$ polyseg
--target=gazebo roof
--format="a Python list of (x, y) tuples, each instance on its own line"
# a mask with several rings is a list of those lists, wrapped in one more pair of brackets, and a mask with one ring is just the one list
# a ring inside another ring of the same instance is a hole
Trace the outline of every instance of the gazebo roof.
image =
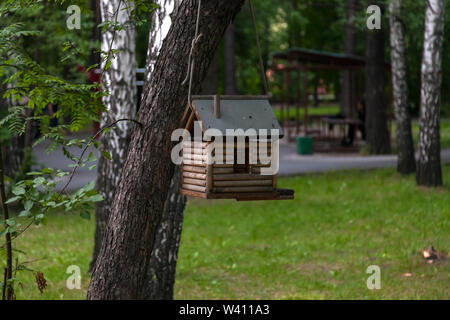
[(211, 99), (194, 99), (193, 104), (195, 111), (202, 123), (204, 130), (212, 128), (219, 130), (223, 136), (227, 136), (227, 129), (242, 129), (245, 131), (249, 129), (256, 129), (254, 130), (266, 129), (269, 135), (272, 129), (279, 129), (279, 136), (283, 137), (283, 131), (278, 122), (267, 99), (255, 100), (221, 100), (220, 105), (220, 116), (218, 119), (214, 113), (214, 101)]

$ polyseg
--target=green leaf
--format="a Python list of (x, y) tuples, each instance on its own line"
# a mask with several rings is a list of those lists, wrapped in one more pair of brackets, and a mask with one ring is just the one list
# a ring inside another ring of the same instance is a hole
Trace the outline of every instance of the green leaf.
[(55, 207), (56, 206), (56, 202), (55, 201), (51, 201), (47, 203), (46, 206), (49, 207)]
[(42, 171), (43, 174), (51, 174), (53, 173), (53, 169), (49, 168), (43, 168)]
[(28, 172), (27, 175), (41, 175), (44, 173), (42, 172), (38, 172), (34, 171), (32, 172)]
[(108, 152), (104, 150), (102, 150), (101, 153), (103, 156), (109, 160), (113, 159), (112, 158), (109, 152)]
[(83, 188), (79, 190), (83, 190), (85, 192), (92, 190), (95, 188), (95, 181), (92, 181), (90, 182), (84, 186), (83, 187)]
[(26, 217), (30, 216), (31, 212), (26, 210), (24, 210), (19, 213), (19, 217)]
[(90, 220), (90, 216), (91, 216), (89, 211), (84, 211), (84, 210), (80, 212), (80, 215), (83, 219)]
[(24, 205), (24, 209), (27, 211), (31, 210), (31, 207), (32, 209), (34, 203), (33, 202), (32, 200), (28, 200), (26, 201), (25, 201)]
[(44, 216), (45, 218), (44, 214), (39, 214), (35, 216), (34, 224), (35, 223), (37, 225), (44, 220)]
[(85, 194), (87, 197), (95, 195), (96, 195), (99, 193), (95, 190), (88, 190)]
[(39, 186), (45, 183), (46, 180), (44, 179), (46, 178), (40, 177), (36, 178), (33, 181), (33, 183), (36, 185), (34, 186)]
[(111, 60), (107, 60), (109, 61), (106, 61), (105, 68), (104, 69), (105, 71), (109, 69), (111, 65)]
[(92, 202), (96, 202), (103, 201), (103, 196), (99, 194), (96, 195), (92, 196), (91, 196), (86, 199), (86, 201)]
[(63, 177), (69, 175), (69, 172), (61, 171), (57, 173), (56, 176), (59, 177)]
[(7, 233), (9, 232), (9, 227), (7, 227), (7, 228), (2, 230), (0, 233), (0, 237), (1, 237)]
[(20, 199), (22, 198), (20, 196), (16, 196), (14, 197), (13, 197), (9, 199), (5, 202), (7, 204), (15, 202)]
[(12, 193), (16, 195), (17, 196), (25, 194), (26, 192), (24, 188), (20, 186), (16, 186), (12, 189)]

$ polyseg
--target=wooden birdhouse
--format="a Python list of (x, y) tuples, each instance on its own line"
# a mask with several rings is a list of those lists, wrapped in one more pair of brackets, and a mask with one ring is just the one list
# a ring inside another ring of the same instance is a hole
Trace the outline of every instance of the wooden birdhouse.
[[(294, 198), (294, 191), (284, 189), (277, 189), (278, 155), (279, 148), (278, 141), (284, 134), (270, 106), (267, 96), (216, 96), (193, 96), (191, 105), (187, 107), (179, 127), (186, 129), (181, 149), (182, 157), (182, 186), (180, 192), (185, 195), (209, 199), (235, 199), (239, 201), (262, 200), (282, 200)], [(196, 135), (196, 130), (202, 134)]]

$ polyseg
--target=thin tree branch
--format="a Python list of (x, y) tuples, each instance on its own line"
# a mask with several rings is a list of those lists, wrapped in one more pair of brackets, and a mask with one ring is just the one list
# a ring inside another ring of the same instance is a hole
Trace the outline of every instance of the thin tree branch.
[[(13, 300), (13, 289), (11, 284), (8, 284), (8, 280), (12, 279), (12, 243), (11, 234), (8, 230), (5, 234), (6, 258), (6, 269), (5, 280), (7, 280), (3, 283), (4, 289), (6, 286), (6, 300)], [(1, 202), (3, 214), (3, 222), (5, 230), (8, 228), (8, 221), (9, 217), (8, 206), (6, 203), (7, 200), (6, 197), (4, 181), (3, 165), (3, 161), (2, 148), (3, 146), (0, 142), (0, 192)]]
[[(119, 119), (105, 126), (98, 131), (90, 140), (83, 149), (83, 150), (78, 160), (69, 177), (68, 181), (61, 190), (58, 194), (57, 201), (61, 196), (64, 193), (71, 182), (75, 174), (77, 169), (80, 165), (82, 161), (84, 155), (87, 150), (101, 133), (117, 124), (117, 123), (125, 121), (129, 121), (139, 125), (142, 129), (143, 124), (137, 120), (128, 118), (122, 118), (124, 119)], [(16, 239), (19, 236), (29, 228), (33, 224), (33, 220), (22, 229), (16, 233), (12, 240)], [(44, 214), (46, 213), (49, 208), (50, 207), (46, 207)], [(3, 245), (0, 247), (2, 248), (5, 246)]]
[(144, 126), (140, 122), (134, 119), (123, 118), (115, 121), (110, 124), (106, 125), (97, 132), (90, 140), (88, 144), (84, 147), (82, 152), (77, 163), (73, 169), (69, 177), (69, 180), (59, 193), (57, 198), (59, 198), (66, 189), (71, 182), (76, 171), (82, 161), (82, 159), (85, 153), (89, 147), (103, 131), (107, 129), (112, 127), (119, 122), (125, 121), (129, 121), (133, 122), (137, 124), (141, 127)]

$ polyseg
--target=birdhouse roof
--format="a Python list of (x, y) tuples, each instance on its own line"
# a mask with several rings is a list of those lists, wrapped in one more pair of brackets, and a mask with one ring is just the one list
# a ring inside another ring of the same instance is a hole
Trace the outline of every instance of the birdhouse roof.
[(245, 132), (249, 129), (255, 129), (258, 134), (260, 129), (266, 129), (269, 136), (272, 129), (278, 129), (280, 139), (283, 135), (283, 131), (274, 114), (268, 99), (236, 99), (228, 100), (226, 99), (220, 100), (220, 117), (216, 118), (214, 111), (214, 99), (193, 99), (194, 112), (199, 121), (202, 121), (203, 131), (213, 128), (219, 130), (223, 136), (227, 136), (227, 128), (232, 130), (241, 129)]

